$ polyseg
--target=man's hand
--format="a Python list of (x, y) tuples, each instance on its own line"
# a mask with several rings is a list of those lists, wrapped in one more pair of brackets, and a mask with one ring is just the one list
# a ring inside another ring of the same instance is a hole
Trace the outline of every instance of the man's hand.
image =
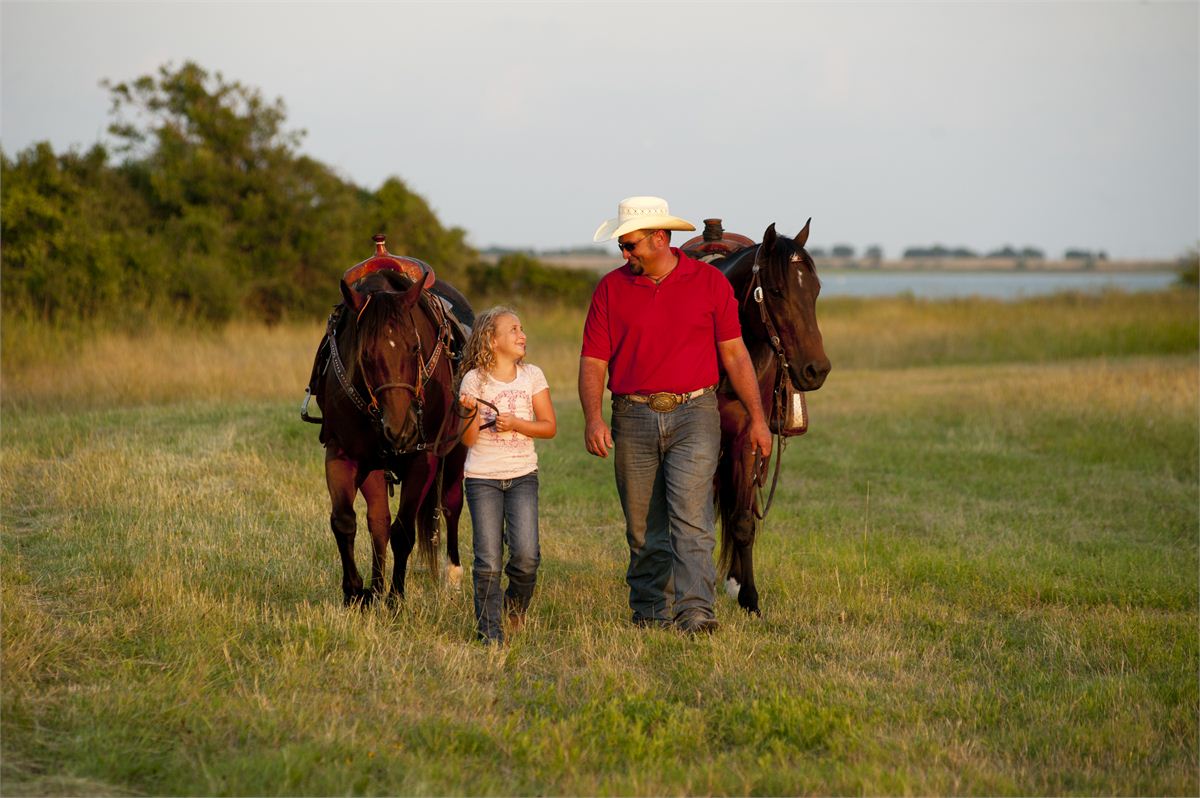
[(587, 424), (585, 431), (585, 445), (589, 453), (603, 458), (607, 457), (609, 451), (614, 445), (610, 429), (603, 419), (598, 419)]
[(764, 459), (770, 456), (772, 449), (772, 436), (768, 426), (763, 420), (751, 423), (749, 430), (749, 443), (751, 450), (758, 450)]
[(738, 397), (745, 407), (750, 419), (748, 446), (759, 451), (764, 458), (770, 456), (772, 448), (771, 434), (766, 423), (754, 367), (743, 341), (740, 337), (718, 343), (718, 354)]
[(614, 444), (610, 429), (603, 419), (602, 410), (602, 399), (604, 392), (604, 382), (608, 362), (587, 357), (580, 357), (578, 391), (585, 419), (585, 446), (588, 452), (604, 459)]

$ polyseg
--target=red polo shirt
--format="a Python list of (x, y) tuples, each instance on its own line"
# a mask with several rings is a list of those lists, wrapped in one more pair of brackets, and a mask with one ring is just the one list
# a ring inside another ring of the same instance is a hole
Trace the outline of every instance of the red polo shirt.
[(673, 248), (680, 261), (677, 266), (659, 285), (645, 275), (635, 276), (627, 263), (603, 277), (595, 290), (584, 327), (582, 355), (608, 362), (608, 389), (615, 394), (666, 392), (685, 393), (717, 383), (719, 375), (716, 343), (741, 337), (741, 330), (732, 286), (716, 267), (690, 258)]

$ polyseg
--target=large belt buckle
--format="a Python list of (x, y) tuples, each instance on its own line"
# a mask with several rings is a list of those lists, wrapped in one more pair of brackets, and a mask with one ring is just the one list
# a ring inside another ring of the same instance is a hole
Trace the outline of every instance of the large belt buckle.
[(649, 405), (652, 410), (662, 413), (670, 412), (677, 408), (680, 403), (678, 395), (667, 392), (654, 393), (649, 395)]

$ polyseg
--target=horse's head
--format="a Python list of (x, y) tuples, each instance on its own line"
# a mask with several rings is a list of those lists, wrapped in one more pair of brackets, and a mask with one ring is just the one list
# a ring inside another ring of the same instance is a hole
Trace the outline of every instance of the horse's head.
[(372, 408), (378, 410), (384, 436), (395, 449), (404, 450), (416, 443), (420, 435), (421, 395), (428, 375), (422, 374), (427, 350), (437, 344), (437, 329), (418, 306), (422, 290), (432, 284), (435, 278), (432, 272), (427, 273), (424, 280), (413, 282), (399, 272), (381, 270), (358, 281), (354, 289), (342, 288), (347, 307), (353, 312), (353, 335), (350, 345), (350, 368), (364, 387)]
[(831, 367), (824, 348), (816, 314), (816, 303), (820, 290), (820, 283), (812, 258), (804, 248), (809, 234), (810, 219), (794, 239), (778, 236), (773, 222), (766, 230), (756, 257), (763, 291), (763, 304), (774, 325), (787, 358), (792, 382), (799, 390), (812, 391), (821, 387)]

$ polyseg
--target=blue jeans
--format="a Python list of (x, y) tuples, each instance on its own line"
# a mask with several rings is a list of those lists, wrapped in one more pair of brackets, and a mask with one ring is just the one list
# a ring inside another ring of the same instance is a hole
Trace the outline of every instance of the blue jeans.
[(720, 447), (720, 418), (715, 394), (708, 393), (667, 413), (654, 412), (648, 405), (614, 397), (612, 419), (617, 487), (626, 520), (626, 533), (631, 555), (626, 579), (630, 589), (629, 600), (635, 622), (678, 622), (688, 619), (712, 618), (716, 576), (714, 563), (715, 531), (713, 484)]
[[(538, 475), (536, 470), (528, 474), (510, 479), (487, 479), (467, 477), (463, 482), (473, 526), (473, 577), (475, 615), (479, 639), (491, 642), (504, 642), (503, 613), (524, 615), (533, 595), (540, 558), (538, 531)], [(504, 544), (509, 548), (509, 559), (503, 570), (508, 577), (508, 588), (501, 594), (501, 574)]]

